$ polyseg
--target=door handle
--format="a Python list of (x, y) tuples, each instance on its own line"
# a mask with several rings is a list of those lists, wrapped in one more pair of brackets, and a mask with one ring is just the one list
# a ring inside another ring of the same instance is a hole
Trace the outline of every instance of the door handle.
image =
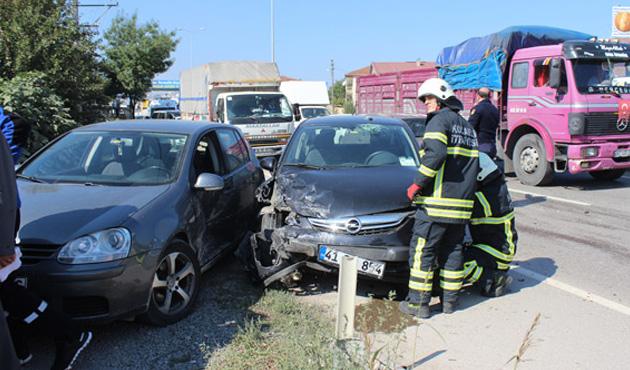
[(531, 106), (535, 106), (538, 105), (534, 102), (531, 102), (527, 105)]

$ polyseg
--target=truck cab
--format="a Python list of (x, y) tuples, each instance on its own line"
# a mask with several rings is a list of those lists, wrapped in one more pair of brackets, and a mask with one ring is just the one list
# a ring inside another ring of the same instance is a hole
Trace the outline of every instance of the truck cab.
[(561, 44), (518, 49), (511, 59), (508, 81), (504, 84), (502, 118), (502, 142), (505, 152), (521, 182), (532, 185), (542, 185), (550, 182), (554, 172), (568, 172), (572, 174), (587, 172), (597, 179), (612, 179), (620, 177), (630, 166), (630, 131), (629, 124), (630, 104), (630, 45), (610, 42), (592, 41), (568, 41)]
[(295, 116), (291, 105), (285, 95), (279, 92), (257, 91), (247, 92), (225, 92), (217, 95), (213, 110), (217, 121), (227, 124), (237, 125), (242, 131), (258, 157), (280, 155), (295, 127), (295, 122), (300, 118)]

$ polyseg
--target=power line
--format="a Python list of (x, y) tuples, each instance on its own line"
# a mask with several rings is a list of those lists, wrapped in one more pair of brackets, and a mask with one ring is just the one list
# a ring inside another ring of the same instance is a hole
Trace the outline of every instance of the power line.
[[(71, 0), (71, 11), (76, 21), (80, 26), (87, 27), (98, 27), (98, 23), (103, 17), (111, 8), (119, 6), (119, 2), (97, 3), (92, 3), (88, 4), (82, 3), (78, 0)], [(93, 8), (98, 7), (102, 7), (106, 8), (102, 14), (92, 23), (80, 24), (79, 8), (85, 8), (87, 7)]]

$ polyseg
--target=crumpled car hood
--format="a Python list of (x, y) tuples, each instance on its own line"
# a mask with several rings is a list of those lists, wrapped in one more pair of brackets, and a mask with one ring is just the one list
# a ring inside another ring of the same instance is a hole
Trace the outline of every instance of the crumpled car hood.
[(282, 166), (276, 176), (280, 199), (287, 206), (297, 213), (303, 216), (320, 218), (345, 217), (372, 214), (395, 211), (412, 207), (406, 196), (406, 189), (412, 182), (418, 170), (414, 167), (404, 167), (394, 166), (327, 169), (307, 169), (289, 166)]

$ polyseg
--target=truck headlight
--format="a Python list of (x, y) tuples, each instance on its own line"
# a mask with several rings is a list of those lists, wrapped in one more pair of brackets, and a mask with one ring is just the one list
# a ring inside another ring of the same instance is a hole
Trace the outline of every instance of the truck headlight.
[(58, 262), (66, 264), (84, 264), (104, 262), (125, 258), (128, 256), (131, 244), (131, 234), (126, 228), (113, 228), (83, 236), (72, 241), (63, 246), (58, 255)]
[(585, 131), (585, 117), (583, 113), (569, 113), (568, 119), (569, 121), (569, 131), (570, 135), (583, 135)]
[(597, 147), (585, 147), (587, 148), (582, 148), (582, 157), (596, 157), (599, 153), (599, 151)]

